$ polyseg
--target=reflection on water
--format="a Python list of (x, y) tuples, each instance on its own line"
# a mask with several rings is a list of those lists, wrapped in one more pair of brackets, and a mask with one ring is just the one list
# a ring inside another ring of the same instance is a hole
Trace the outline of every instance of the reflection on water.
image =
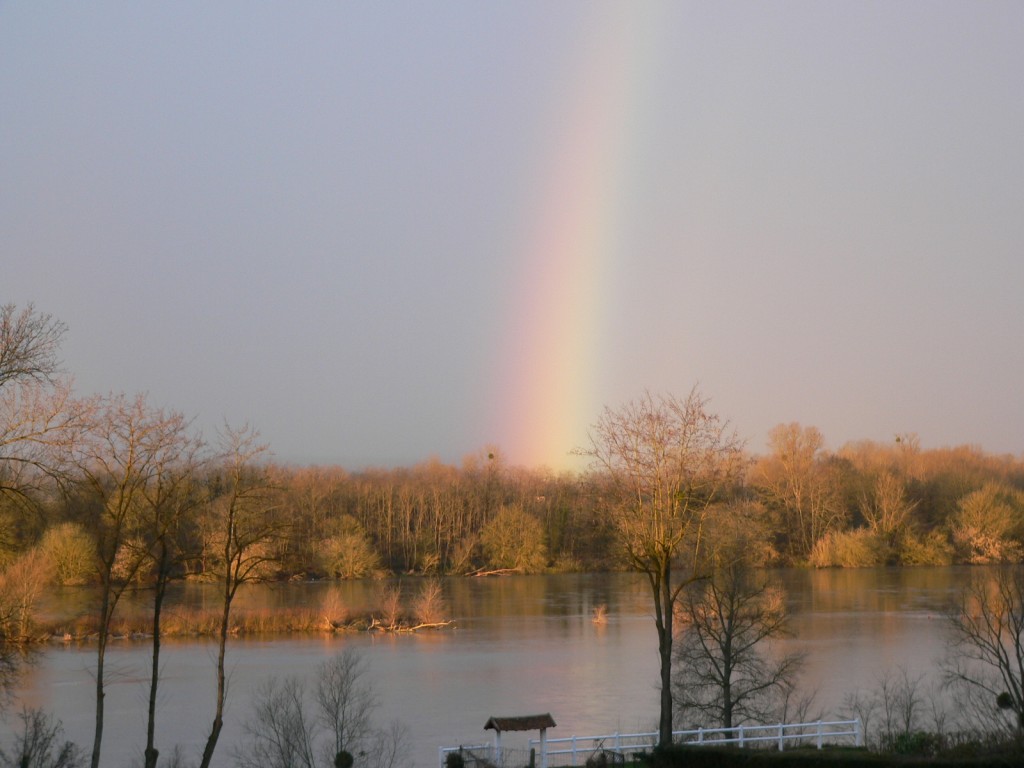
[[(657, 652), (646, 581), (633, 573), (445, 580), (445, 593), (456, 628), (438, 632), (385, 636), (365, 633), (280, 639), (237, 639), (229, 645), (230, 703), (216, 763), (229, 766), (254, 687), (271, 674), (310, 677), (323, 659), (345, 647), (364, 651), (381, 701), (381, 720), (399, 719), (409, 727), (416, 765), (425, 768), (437, 765), (437, 746), (490, 740), (482, 728), (489, 716), (551, 712), (559, 725), (552, 736), (655, 729), (657, 717)], [(963, 568), (771, 571), (787, 591), (794, 635), (779, 646), (808, 652), (804, 688), (818, 691), (818, 703), (833, 714), (847, 690), (873, 687), (876, 676), (901, 665), (914, 672), (927, 672), (943, 650), (945, 606), (967, 576)], [(208, 730), (213, 698), (213, 644), (205, 641), (178, 641), (165, 644), (157, 745), (166, 756), (175, 743), (197, 756)], [(50, 709), (64, 721), (68, 736), (88, 748), (91, 744), (94, 688), (91, 674), (93, 647), (52, 648), (27, 675), (21, 702)], [(110, 669), (103, 765), (126, 766), (144, 745), (144, 717), (149, 648), (143, 643), (116, 643), (108, 659)], [(318, 607), (325, 599), (340, 600), (355, 614), (373, 609), (379, 583), (283, 584), (242, 590), (237, 600), (239, 608)], [(215, 609), (217, 594), (211, 585), (177, 585), (172, 605)], [(85, 611), (86, 590), (64, 590), (49, 597), (47, 612), (64, 615)], [(594, 605), (608, 605), (608, 623), (595, 625), (590, 619)], [(125, 605), (127, 611), (144, 611), (149, 597), (142, 592)], [(405, 584), (414, 592), (417, 580)]]

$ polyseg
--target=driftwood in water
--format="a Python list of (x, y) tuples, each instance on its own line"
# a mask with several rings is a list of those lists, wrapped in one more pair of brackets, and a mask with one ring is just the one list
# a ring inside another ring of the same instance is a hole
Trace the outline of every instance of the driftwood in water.
[(447, 627), (453, 624), (453, 620), (438, 622), (421, 623), (414, 625), (405, 624), (400, 622), (389, 624), (385, 624), (374, 618), (367, 628), (368, 632), (374, 630), (388, 632), (412, 632), (424, 629), (439, 629)]

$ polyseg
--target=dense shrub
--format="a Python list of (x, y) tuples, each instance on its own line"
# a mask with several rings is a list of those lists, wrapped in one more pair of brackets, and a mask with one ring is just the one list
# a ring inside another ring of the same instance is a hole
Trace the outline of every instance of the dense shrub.
[(882, 564), (886, 561), (887, 547), (880, 537), (866, 528), (842, 532), (832, 531), (817, 542), (812, 550), (809, 561), (813, 567), (866, 567)]
[(38, 547), (50, 563), (53, 581), (59, 585), (71, 586), (86, 584), (94, 573), (95, 548), (91, 539), (82, 527), (74, 523), (61, 523), (47, 530)]
[(942, 750), (942, 738), (936, 734), (923, 731), (913, 731), (911, 732), (897, 734), (893, 737), (889, 746), (889, 751), (899, 755), (914, 755), (930, 757), (936, 756)]
[(516, 506), (507, 506), (499, 510), (495, 516), (482, 530), (480, 536), (481, 545), (489, 566), (496, 569), (516, 569), (528, 574), (542, 571), (546, 565), (547, 559), (543, 528), (537, 518)]
[[(988, 765), (997, 768), (1021, 765), (1022, 754), (1018, 745), (1000, 743), (986, 745), (973, 752), (944, 753), (940, 756), (917, 754), (899, 754), (870, 752), (862, 748), (835, 747), (822, 749), (797, 749), (780, 752), (766, 749), (746, 749), (723, 747), (699, 747), (674, 745), (668, 748), (657, 748), (643, 760), (649, 768), (866, 768), (926, 766), (943, 766), (947, 768), (981, 768)], [(920, 746), (937, 738), (933, 734), (912, 735), (907, 744)]]
[(352, 516), (344, 515), (334, 523), (335, 535), (329, 537), (319, 544), (319, 563), (320, 569), (335, 577), (346, 579), (362, 578), (375, 575), (381, 569), (380, 559), (363, 527)]
[(1019, 491), (990, 482), (981, 489), (963, 496), (957, 503), (957, 509), (951, 522), (953, 540), (959, 559), (967, 563), (980, 564), (1019, 561), (1024, 553), (1020, 542), (1021, 528), (1022, 495)]
[(0, 573), (0, 641), (24, 641), (33, 632), (35, 606), (46, 584), (49, 564), (44, 556), (36, 549), (32, 549), (20, 556)]
[(952, 564), (954, 557), (954, 553), (946, 535), (942, 531), (934, 530), (919, 537), (912, 535), (904, 536), (900, 543), (900, 563), (907, 565), (919, 565), (940, 566)]

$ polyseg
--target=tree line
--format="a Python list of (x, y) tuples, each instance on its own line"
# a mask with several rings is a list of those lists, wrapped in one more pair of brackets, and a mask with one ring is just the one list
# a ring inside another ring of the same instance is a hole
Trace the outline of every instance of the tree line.
[[(76, 398), (56, 359), (64, 325), (48, 315), (7, 304), (0, 315), (0, 564), (9, 568), (34, 551), (47, 563), (47, 580), (62, 584), (95, 583), (130, 570), (135, 581), (150, 581), (163, 571), (173, 578), (209, 578), (230, 554), (218, 523), (232, 471), (232, 428), (207, 443), (182, 413), (151, 405), (143, 395)], [(285, 578), (359, 578), (399, 573), (462, 574), (501, 570), (524, 572), (615, 569), (628, 566), (607, 502), (607, 469), (596, 462), (591, 472), (560, 472), (511, 466), (493, 446), (452, 465), (433, 460), (411, 467), (348, 471), (340, 467), (299, 467), (271, 462), (269, 450), (250, 429), (251, 457), (261, 475), (261, 501), (269, 516), (251, 565), (254, 576)], [(715, 501), (718, 517), (757, 531), (758, 564), (830, 566), (907, 565), (1020, 561), (1024, 555), (1024, 462), (1014, 457), (991, 455), (974, 446), (924, 450), (915, 435), (899, 435), (887, 443), (864, 441), (828, 450), (819, 429), (786, 423), (772, 430), (764, 455), (739, 454), (740, 466)], [(105, 516), (115, 522), (111, 540), (99, 541), (108, 531), (96, 523)], [(156, 520), (138, 513), (147, 506)]]
[[(858, 527), (844, 529), (840, 494), (827, 481), (836, 464), (831, 457), (819, 463), (820, 437), (816, 430), (787, 425), (772, 431), (773, 455), (751, 466), (730, 424), (709, 408), (709, 399), (694, 388), (686, 398), (648, 393), (617, 408), (606, 407), (590, 432), (590, 446), (582, 451), (598, 467), (603, 485), (602, 503), (631, 568), (646, 577), (652, 599), (660, 665), (658, 748), (672, 746), (673, 728), (684, 718), (703, 725), (765, 724), (812, 720), (813, 697), (797, 693), (803, 654), (772, 652), (772, 641), (788, 633), (784, 595), (772, 583), (771, 571), (755, 568), (774, 557), (772, 529), (763, 527), (772, 507), (747, 489), (770, 489), (791, 535), (779, 542), (799, 546), (798, 534), (804, 534), (803, 548), (812, 561), (853, 541), (872, 552), (869, 562), (901, 560), (912, 550), (921, 520), (913, 515), (919, 501), (907, 498), (907, 478), (927, 478), (920, 470), (916, 440), (901, 436), (888, 456), (865, 446), (850, 455), (871, 458), (853, 466), (877, 468), (855, 492), (861, 517)], [(952, 719), (963, 729), (953, 736), (912, 733), (914, 685), (884, 686), (881, 696), (854, 702), (865, 726), (871, 708), (906, 705), (903, 732), (892, 717), (880, 742), (887, 751), (910, 751), (931, 756), (951, 748), (1018, 749), (1024, 728), (1021, 671), (1024, 667), (1023, 577), (1013, 528), (993, 528), (993, 517), (1019, 524), (1019, 490), (985, 485), (958, 498), (945, 535), (933, 528), (929, 545), (945, 559), (961, 551), (970, 562), (1003, 562), (994, 578), (984, 570), (970, 580), (948, 612), (949, 643), (942, 681), (960, 715)]]
[[(412, 467), (349, 472), (339, 467), (294, 467), (264, 462), (268, 506), (274, 509), (280, 535), (267, 542), (260, 568), (274, 577), (361, 578), (397, 573), (460, 574), (503, 569), (521, 572), (600, 570), (624, 567), (621, 550), (603, 502), (601, 473), (563, 474), (508, 466), (493, 448), (456, 466), (433, 461)], [(972, 446), (921, 451), (910, 436), (889, 444), (862, 442), (826, 452), (815, 428), (783, 424), (772, 433), (772, 452), (752, 459), (720, 505), (722, 512), (758, 529), (759, 558), (762, 565), (862, 566), (1008, 562), (1024, 557), (1024, 465), (1017, 459), (989, 455)], [(51, 579), (65, 585), (101, 580), (93, 557), (89, 526), (97, 504), (134, 503), (130, 484), (152, 476), (163, 494), (176, 484), (182, 495), (170, 520), (182, 558), (164, 567), (154, 563), (136, 578), (149, 578), (153, 568), (170, 567), (177, 578), (207, 576), (223, 556), (211, 513), (224, 489), (224, 466), (215, 458), (198, 456), (200, 444), (181, 415), (149, 408), (144, 399), (118, 398), (93, 411), (91, 456), (73, 466), (15, 472), (9, 454), (2, 458), (3, 494), (0, 509), (0, 559), (8, 564), (38, 545), (50, 555)], [(142, 530), (125, 530), (124, 548), (144, 546)], [(156, 463), (176, 461), (174, 480), (163, 477)], [(144, 465), (137, 464), (140, 448), (168, 455), (144, 456)]]
[[(619, 409), (605, 408), (580, 452), (591, 460), (591, 470), (581, 474), (512, 467), (494, 447), (468, 458), (458, 467), (432, 461), (413, 467), (348, 472), (340, 467), (294, 467), (273, 463), (255, 428), (227, 424), (208, 442), (182, 413), (152, 405), (144, 395), (76, 396), (56, 357), (66, 326), (48, 314), (10, 304), (0, 307), (0, 647), (0, 675), (17, 668), (6, 649), (32, 635), (32, 608), (47, 583), (97, 585), (96, 727), (91, 764), (98, 767), (103, 730), (105, 653), (118, 603), (136, 585), (152, 590), (152, 658), (146, 766), (156, 766), (154, 742), (163, 602), (169, 582), (183, 577), (213, 581), (221, 594), (214, 713), (200, 766), (209, 766), (220, 734), (226, 693), (225, 654), (234, 597), (245, 582), (279, 578), (361, 578), (395, 573), (464, 574), (629, 568), (645, 574), (651, 587), (661, 663), (660, 742), (672, 740), (674, 661), (689, 648), (675, 649), (677, 616), (710, 632), (721, 622), (708, 607), (753, 596), (760, 623), (775, 621), (771, 594), (741, 578), (721, 581), (733, 569), (772, 565), (855, 566), (1020, 562), (1024, 554), (1024, 466), (1018, 459), (988, 455), (974, 446), (923, 451), (915, 435), (899, 435), (890, 443), (860, 442), (829, 452), (818, 429), (789, 423), (772, 430), (766, 455), (754, 457), (696, 389), (685, 399), (647, 394)], [(683, 669), (700, 666), (691, 656)]]

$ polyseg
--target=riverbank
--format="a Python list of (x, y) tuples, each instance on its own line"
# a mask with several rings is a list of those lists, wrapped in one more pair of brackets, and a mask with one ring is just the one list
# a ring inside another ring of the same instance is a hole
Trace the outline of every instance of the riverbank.
[[(422, 621), (413, 617), (383, 618), (372, 614), (350, 618), (338, 618), (310, 608), (265, 608), (232, 611), (229, 629), (230, 636), (331, 634), (357, 632), (404, 633), (446, 629), (454, 626), (454, 619)], [(179, 639), (215, 637), (220, 633), (222, 613), (215, 610), (177, 610), (173, 614), (162, 618), (160, 636), (165, 639)], [(39, 642), (60, 643), (81, 643), (95, 640), (100, 632), (95, 616), (82, 616), (70, 621), (62, 621), (39, 627), (32, 637)], [(110, 630), (110, 638), (116, 640), (144, 640), (152, 638), (152, 623), (137, 619), (116, 619)]]

